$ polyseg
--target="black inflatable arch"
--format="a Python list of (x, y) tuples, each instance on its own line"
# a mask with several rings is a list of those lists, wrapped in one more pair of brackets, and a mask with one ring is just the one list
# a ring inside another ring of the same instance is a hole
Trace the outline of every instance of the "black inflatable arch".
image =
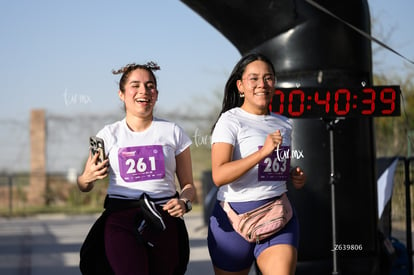
[[(272, 59), (277, 71), (278, 86), (283, 87), (305, 86), (324, 87), (343, 85), (347, 86), (372, 85), (372, 61), (371, 42), (338, 20), (328, 15), (304, 1), (274, 0), (249, 1), (217, 0), (200, 1), (192, 0), (182, 1), (217, 29), (243, 54), (253, 51), (262, 52)], [(357, 245), (358, 249), (337, 251), (339, 269), (341, 273), (354, 275), (381, 274), (381, 269), (386, 272), (381, 265), (381, 246), (378, 233), (375, 149), (373, 131), (373, 122), (371, 118), (348, 118), (337, 122), (334, 133), (335, 171), (340, 177), (335, 186), (336, 210), (337, 243), (343, 245)], [(308, 179), (306, 187), (302, 190), (296, 191), (291, 188), (289, 192), (299, 215), (301, 234), (297, 274), (332, 274), (332, 235), (329, 134), (326, 127), (326, 121), (319, 119), (294, 119), (293, 147), (303, 152), (304, 158), (292, 160), (292, 165), (300, 165), (306, 171)], [(344, 20), (370, 34), (370, 18), (367, 0), (357, 1), (342, 0), (334, 1), (321, 1), (316, 1)]]

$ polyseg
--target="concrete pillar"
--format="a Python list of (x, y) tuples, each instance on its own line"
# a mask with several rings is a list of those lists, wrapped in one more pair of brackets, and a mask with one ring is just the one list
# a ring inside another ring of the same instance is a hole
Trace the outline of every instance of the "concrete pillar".
[(41, 205), (45, 203), (46, 181), (46, 132), (45, 111), (41, 109), (37, 110), (32, 110), (30, 118), (30, 132), (31, 150), (30, 165), (31, 169), (30, 178), (30, 184), (29, 189), (27, 195), (28, 203), (31, 205)]

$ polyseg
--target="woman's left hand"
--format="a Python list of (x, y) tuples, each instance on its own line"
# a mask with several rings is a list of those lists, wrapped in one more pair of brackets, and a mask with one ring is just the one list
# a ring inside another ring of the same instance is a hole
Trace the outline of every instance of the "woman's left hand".
[(291, 175), (292, 183), (295, 188), (296, 189), (300, 189), (305, 185), (306, 177), (304, 172), (298, 165), (296, 168), (291, 171)]

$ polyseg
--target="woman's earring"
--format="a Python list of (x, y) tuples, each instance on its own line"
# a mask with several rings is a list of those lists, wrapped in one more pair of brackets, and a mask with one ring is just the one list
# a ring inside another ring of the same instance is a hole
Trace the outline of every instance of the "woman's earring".
[(244, 98), (245, 97), (244, 93), (240, 93), (239, 96), (240, 94), (240, 98)]

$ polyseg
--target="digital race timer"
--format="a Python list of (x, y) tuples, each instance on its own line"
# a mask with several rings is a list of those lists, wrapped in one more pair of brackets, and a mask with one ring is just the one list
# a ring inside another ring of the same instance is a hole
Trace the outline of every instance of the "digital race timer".
[(292, 118), (312, 118), (357, 117), (386, 116), (400, 116), (400, 95), (401, 91), (399, 86), (375, 86), (373, 87), (344, 88), (309, 87), (301, 88), (276, 88), (275, 93), (270, 104), (271, 112), (283, 115)]

